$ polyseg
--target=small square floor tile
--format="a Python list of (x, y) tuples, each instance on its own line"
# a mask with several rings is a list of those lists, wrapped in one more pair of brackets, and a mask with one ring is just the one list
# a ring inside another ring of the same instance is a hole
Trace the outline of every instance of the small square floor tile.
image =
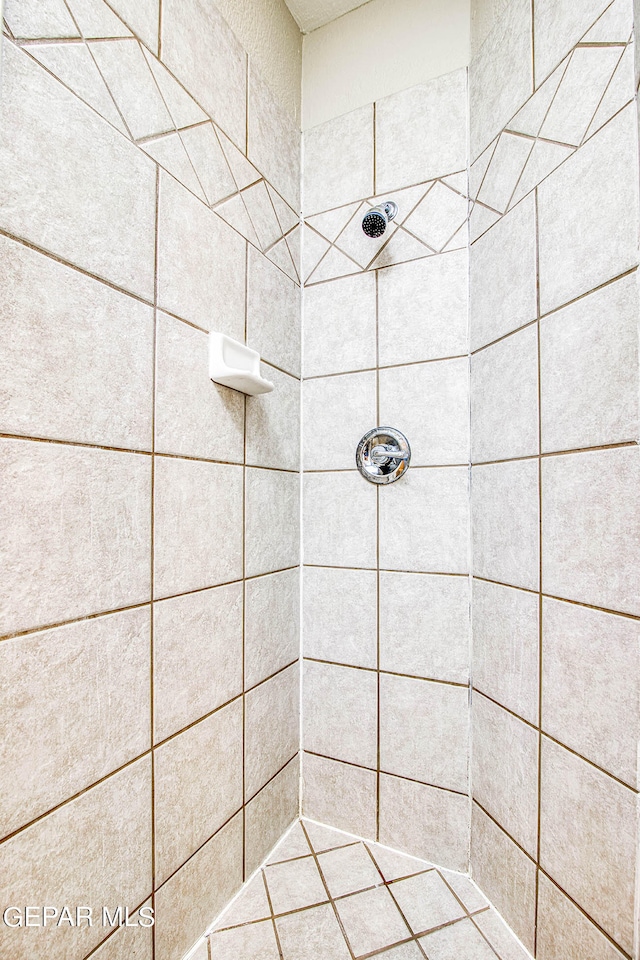
[(433, 868), (432, 864), (403, 854), (377, 844), (369, 843), (367, 845), (371, 851), (378, 866), (387, 882), (417, 874)]
[(276, 919), (276, 924), (283, 953), (284, 960), (351, 960), (350, 954), (334, 912), (330, 905), (324, 905)]
[(473, 921), (492, 946), (502, 960), (531, 960), (530, 955), (520, 943), (499, 915), (493, 908), (476, 915)]
[(216, 926), (217, 930), (271, 917), (271, 913), (262, 872), (260, 872), (246, 885), (237, 899), (222, 916)]
[(441, 870), (440, 872), (443, 878), (470, 913), (487, 908), (489, 905), (486, 899), (472, 880), (461, 874), (446, 870)]
[(307, 821), (304, 821), (304, 826), (307, 832), (310, 841), (316, 853), (318, 853), (350, 844), (358, 841), (357, 837), (346, 834), (326, 826)]
[(420, 938), (420, 942), (430, 960), (496, 960), (496, 955), (492, 949), (474, 925), (471, 920), (465, 919)]
[(279, 960), (279, 954), (272, 921), (270, 920), (218, 932), (212, 934), (210, 938), (212, 960), (271, 960)]
[(408, 939), (411, 934), (386, 887), (379, 887), (337, 901), (336, 905), (353, 953), (358, 957)]
[(386, 950), (378, 955), (379, 960), (425, 960), (424, 953), (420, 950), (415, 941), (413, 941)]
[(319, 864), (332, 897), (338, 897), (358, 892), (370, 887), (382, 884), (382, 877), (363, 843), (359, 843), (320, 854), (318, 858)]
[(298, 821), (283, 839), (278, 844), (268, 861), (269, 864), (280, 862), (286, 860), (307, 856), (311, 854), (311, 850), (301, 825)]
[(329, 900), (313, 856), (302, 859), (293, 860), (265, 867), (265, 874), (273, 908), (275, 915), (317, 904)]
[(467, 913), (436, 871), (432, 871), (393, 883), (389, 889), (409, 924), (414, 934), (423, 933), (464, 917)]

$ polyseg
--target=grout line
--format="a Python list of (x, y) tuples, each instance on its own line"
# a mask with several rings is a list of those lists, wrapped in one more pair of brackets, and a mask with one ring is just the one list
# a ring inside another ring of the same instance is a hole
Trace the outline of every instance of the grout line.
[(545, 739), (560, 747), (568, 753), (584, 762), (589, 766), (619, 785), (626, 788), (636, 795), (640, 795), (640, 787), (635, 787), (621, 779), (613, 773), (577, 751), (545, 730), (538, 724), (528, 720), (488, 694), (476, 687), (474, 692), (522, 723), (528, 728), (539, 734), (540, 742)]
[[(304, 475), (325, 475), (329, 476), (337, 474), (356, 474), (357, 468), (353, 466), (352, 467), (334, 468), (318, 468), (308, 469), (304, 471)], [(463, 468), (468, 471), (469, 464), (468, 463), (425, 464), (411, 464), (413, 470), (429, 470), (458, 469)]]
[[(390, 370), (449, 361), (467, 359), (468, 354), (465, 354), (441, 357), (430, 358), (421, 360), (389, 364), (379, 364), (375, 366), (339, 371), (334, 373), (320, 374), (304, 377), (305, 382), (359, 374), (370, 372), (376, 372), (382, 370)], [(377, 268), (373, 273), (377, 277), (381, 268)]]
[[(380, 572), (384, 573), (399, 574), (406, 574), (418, 576), (440, 576), (468, 578), (469, 573), (460, 573), (440, 571), (425, 571), (405, 570), (385, 568), (381, 567)], [(362, 567), (342, 566), (327, 564), (323, 564), (305, 563), (304, 566), (314, 569), (323, 569), (346, 570), (371, 572), (375, 572), (376, 567)]]
[(333, 661), (310, 656), (304, 656), (304, 662), (314, 663), (371, 673), (378, 673), (382, 675), (433, 683), (465, 689), (469, 688), (469, 682), (451, 681), (438, 678), (429, 677), (381, 668), (380, 666), (372, 667), (367, 667), (355, 664), (337, 661)]
[(537, 186), (534, 192), (535, 244), (536, 297), (537, 319), (536, 323), (537, 371), (537, 431), (538, 453), (538, 713), (537, 736), (537, 769), (536, 854), (533, 956), (537, 955), (539, 911), (539, 889), (541, 838), (542, 768), (542, 714), (543, 692), (543, 597), (542, 593), (543, 573), (543, 494), (542, 483), (543, 479), (542, 462), (542, 390), (541, 335), (540, 231), (539, 218), (539, 196)]
[[(640, 615), (632, 614), (598, 606), (556, 595), (547, 593), (543, 591), (543, 598), (547, 600), (553, 600), (612, 615), (635, 621), (640, 621)], [(539, 591), (534, 589), (524, 587), (476, 575), (472, 578), (481, 582), (488, 583), (520, 591), (537, 596)]]
[[(242, 668), (242, 805), (242, 878), (243, 884), (247, 879), (246, 862), (247, 864), (246, 819), (247, 802), (246, 797), (246, 751), (247, 729), (246, 706), (246, 615), (247, 593), (246, 565), (247, 513), (247, 471), (246, 467), (247, 455), (247, 395), (243, 399), (243, 461), (242, 484)], [(245, 241), (245, 283), (244, 340), (246, 344), (248, 327), (248, 245)]]
[[(381, 493), (380, 486), (376, 485), (375, 491), (376, 495), (376, 816), (375, 839), (379, 841), (380, 833), (381, 760), (381, 662), (380, 600), (381, 596), (380, 558), (381, 536)], [(375, 322), (376, 380), (375, 384), (376, 398), (376, 423), (381, 424), (381, 398), (379, 361), (380, 353), (379, 314), (379, 275), (376, 269), (375, 274)], [(374, 105), (374, 149), (375, 147), (375, 103)], [(375, 148), (374, 150), (374, 178), (375, 176)]]
[(331, 894), (319, 861), (318, 855), (313, 847), (303, 820), (300, 823), (304, 834), (311, 850), (312, 855), (323, 885), (327, 894), (328, 899), (350, 955), (351, 960), (356, 960), (355, 955), (352, 949), (345, 930), (343, 923)]
[[(382, 775), (428, 787), (458, 796), (468, 797), (467, 791), (465, 792), (420, 780), (382, 769), (378, 772)], [(376, 772), (375, 768), (366, 766), (358, 763), (337, 758), (308, 749), (305, 752), (312, 756), (328, 760), (358, 769), (366, 770), (370, 772)]]
[[(150, 628), (150, 751), (151, 773), (151, 846), (152, 868), (152, 905), (155, 917), (155, 894), (157, 875), (156, 835), (156, 795), (155, 772), (155, 689), (154, 685), (155, 675), (155, 607), (153, 601), (155, 590), (155, 454), (156, 431), (158, 331), (158, 324), (159, 244), (160, 174), (156, 167), (155, 215), (154, 232), (154, 328), (152, 370), (152, 429), (151, 433), (152, 449), (151, 465), (150, 524), (150, 597), (151, 605)], [(152, 930), (152, 956), (156, 954), (156, 928), (154, 923)]]
[(280, 960), (284, 960), (284, 955), (275, 919), (275, 914), (266, 876), (266, 871), (265, 867), (261, 867), (260, 873), (263, 883), (271, 916), (271, 920)]
[[(242, 583), (242, 577), (232, 580), (214, 584), (208, 586), (161, 597), (156, 597), (153, 601), (147, 600), (136, 603), (84, 615), (69, 620), (54, 622), (40, 626), (34, 626), (27, 629), (0, 636), (0, 643), (9, 640), (35, 635), (46, 631), (112, 615), (137, 610), (154, 603), (170, 601), (220, 588)], [(297, 565), (248, 576), (246, 580), (256, 580), (276, 575), (298, 569)]]

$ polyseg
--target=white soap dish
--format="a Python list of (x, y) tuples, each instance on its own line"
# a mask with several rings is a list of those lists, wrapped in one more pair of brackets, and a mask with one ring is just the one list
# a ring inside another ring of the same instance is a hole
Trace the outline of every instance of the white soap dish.
[(221, 333), (209, 332), (209, 376), (215, 382), (246, 394), (253, 396), (269, 393), (274, 390), (274, 384), (260, 376), (260, 353)]

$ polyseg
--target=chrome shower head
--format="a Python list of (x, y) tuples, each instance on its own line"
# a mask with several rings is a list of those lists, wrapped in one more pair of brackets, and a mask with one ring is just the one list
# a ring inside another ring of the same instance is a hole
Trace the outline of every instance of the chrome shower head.
[(377, 238), (381, 236), (385, 233), (388, 223), (396, 217), (398, 211), (398, 207), (396, 203), (392, 201), (387, 201), (373, 208), (365, 213), (362, 220), (362, 228), (365, 234), (371, 238)]

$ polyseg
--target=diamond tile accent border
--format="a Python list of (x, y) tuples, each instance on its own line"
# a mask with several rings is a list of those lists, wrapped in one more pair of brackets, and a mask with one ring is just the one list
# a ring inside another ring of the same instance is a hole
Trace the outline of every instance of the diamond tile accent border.
[(523, 105), (504, 129), (472, 164), (470, 172), (470, 238), (472, 243), (533, 190), (634, 98), (633, 38), (628, 5), (612, 4), (562, 62)]
[(174, 178), (206, 204), (296, 283), (300, 283), (299, 252), (299, 217), (158, 58), (137, 39), (103, 0), (91, 0), (90, 6), (69, 0), (58, 30), (53, 32), (45, 16), (39, 29), (43, 36), (23, 36), (24, 30), (15, 32), (13, 41), (129, 140), (133, 141)]
[(273, 851), (267, 862), (250, 880), (214, 924), (209, 936), (211, 960), (235, 960), (246, 956), (290, 960), (354, 960), (371, 956), (428, 958), (429, 937), (436, 937), (441, 948), (455, 951), (468, 944), (476, 951), (473, 956), (511, 960), (530, 960), (528, 954), (468, 877), (314, 822), (305, 820), (297, 821)]
[[(468, 204), (466, 171), (460, 171), (440, 179), (426, 182), (398, 191), (350, 204), (306, 218), (303, 277), (305, 284), (312, 284), (360, 272), (371, 270), (467, 247), (467, 228)], [(398, 205), (398, 213), (383, 236), (374, 240), (365, 236), (360, 224), (365, 213), (384, 199), (393, 199)]]

